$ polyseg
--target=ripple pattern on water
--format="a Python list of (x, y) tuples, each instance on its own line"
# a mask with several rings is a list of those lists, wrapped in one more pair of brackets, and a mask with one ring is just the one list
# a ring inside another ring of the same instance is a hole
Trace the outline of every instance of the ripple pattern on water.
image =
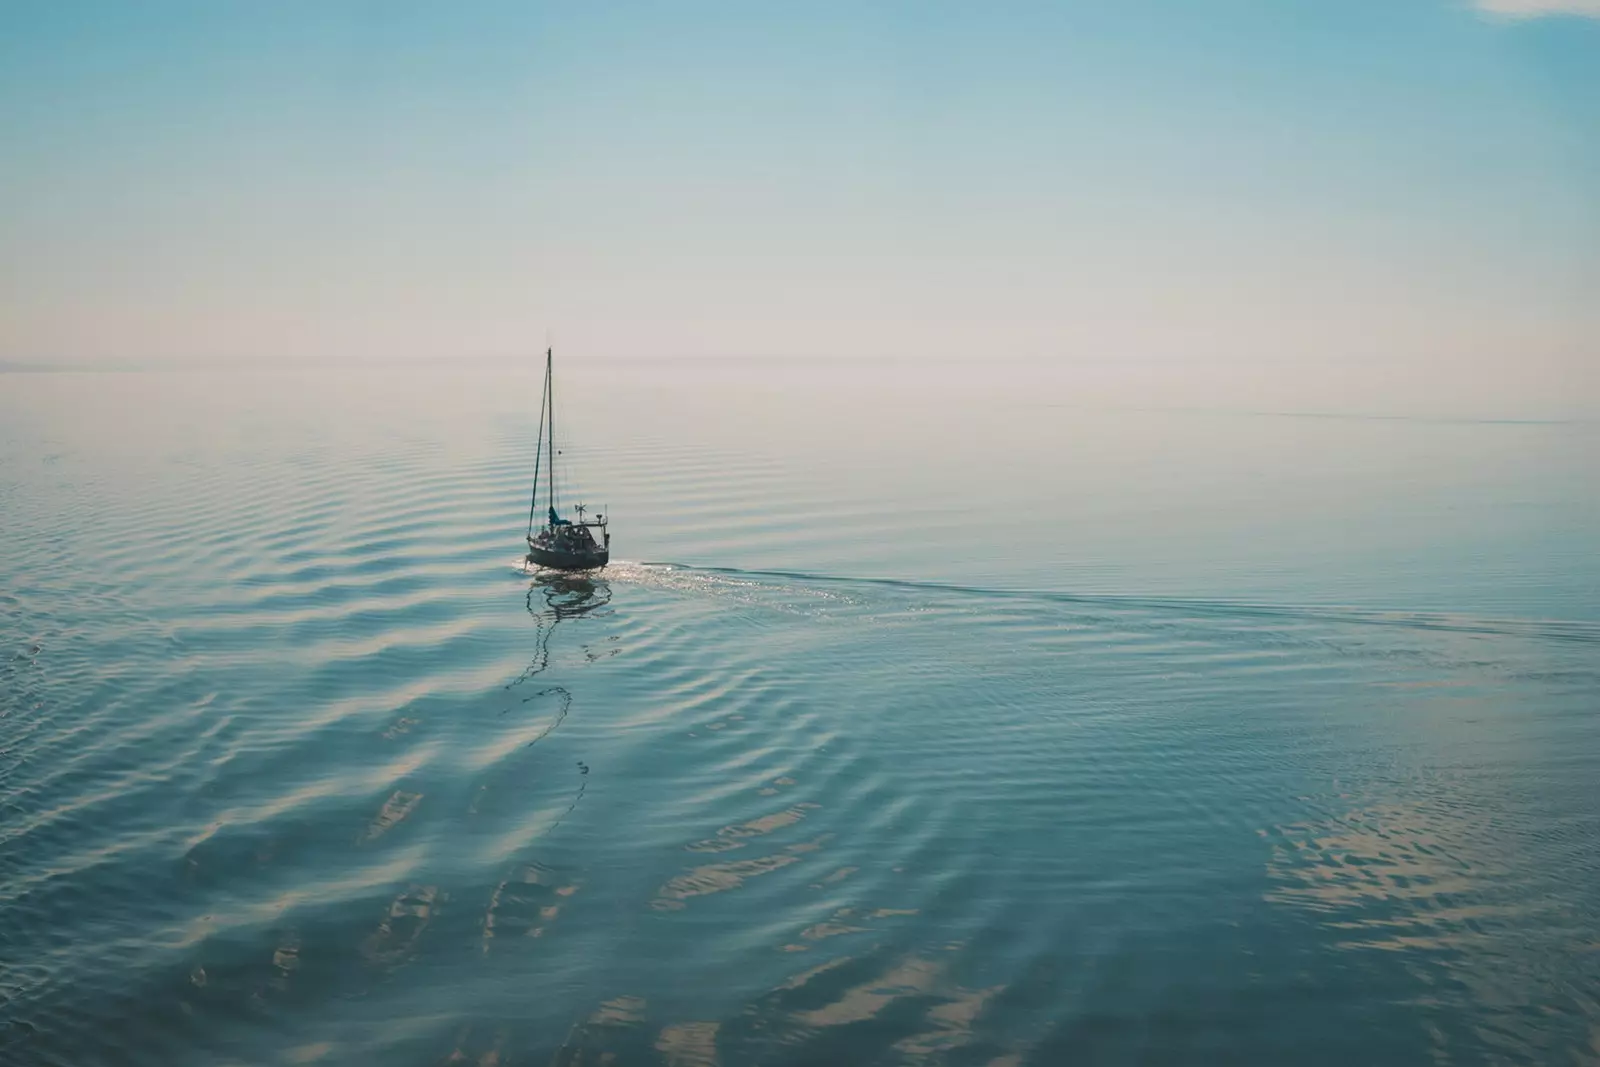
[[(1573, 617), (1119, 592), (938, 571), (937, 580), (849, 577), (844, 569), (620, 562), (594, 577), (528, 575), (513, 557), (526, 508), (517, 422), (302, 426), (279, 398), (203, 428), (146, 426), (126, 451), (87, 440), (2, 457), (10, 540), (0, 578), (0, 1059), (14, 1064), (251, 1063), (1052, 1064), (1066, 1062), (1584, 1062), (1600, 1029), (1600, 733), (1600, 623)], [(750, 504), (796, 464), (772, 453), (726, 454), (643, 430), (587, 453), (620, 496), (673, 495), (676, 544), (800, 558), (831, 537), (908, 539), (916, 517), (842, 495), (805, 519)]]

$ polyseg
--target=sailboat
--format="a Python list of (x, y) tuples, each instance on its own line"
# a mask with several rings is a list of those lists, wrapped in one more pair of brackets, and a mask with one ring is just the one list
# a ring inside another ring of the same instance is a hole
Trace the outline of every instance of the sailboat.
[[(565, 571), (583, 571), (603, 568), (609, 561), (610, 536), (607, 517), (601, 512), (592, 519), (587, 519), (587, 509), (581, 502), (573, 509), (576, 519), (563, 518), (558, 511), (555, 481), (555, 458), (558, 454), (555, 443), (553, 399), (553, 349), (547, 350), (533, 488), (527, 532), (528, 562), (543, 568)], [(535, 522), (540, 504), (541, 472), (544, 477), (545, 499), (545, 522), (536, 527)]]

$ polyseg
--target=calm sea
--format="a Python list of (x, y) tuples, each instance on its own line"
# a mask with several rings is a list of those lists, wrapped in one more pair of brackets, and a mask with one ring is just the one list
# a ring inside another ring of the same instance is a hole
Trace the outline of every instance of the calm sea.
[(612, 513), (616, 564), (594, 579), (543, 580), (520, 570), (540, 368), (0, 375), (0, 1060), (8, 1065), (365, 1064), (1355, 1064), (1600, 1063), (1600, 428), (1595, 424), (1143, 408), (1085, 396), (1040, 367), (579, 362), (557, 366), (567, 497)]

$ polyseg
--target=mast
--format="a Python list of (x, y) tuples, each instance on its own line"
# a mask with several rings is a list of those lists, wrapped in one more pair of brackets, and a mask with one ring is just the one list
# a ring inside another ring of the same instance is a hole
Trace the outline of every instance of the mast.
[(546, 393), (548, 400), (548, 443), (549, 469), (548, 488), (550, 509), (554, 514), (555, 502), (555, 465), (556, 451), (554, 439), (553, 369), (553, 349), (547, 348)]
[[(541, 405), (539, 415), (540, 422), (536, 439), (536, 459), (528, 525), (528, 535), (531, 537), (537, 505), (539, 476), (544, 456), (545, 418), (550, 378), (550, 354), (547, 349), (547, 365), (545, 379), (542, 385)], [(552, 456), (550, 476), (553, 483), (553, 456)]]

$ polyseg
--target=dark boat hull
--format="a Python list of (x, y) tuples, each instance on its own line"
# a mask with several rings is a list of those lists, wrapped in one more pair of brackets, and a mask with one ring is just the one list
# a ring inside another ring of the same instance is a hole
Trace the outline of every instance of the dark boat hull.
[(603, 568), (609, 561), (609, 550), (603, 547), (587, 551), (579, 551), (550, 548), (531, 543), (529, 547), (528, 560), (542, 568), (567, 571), (579, 571)]

